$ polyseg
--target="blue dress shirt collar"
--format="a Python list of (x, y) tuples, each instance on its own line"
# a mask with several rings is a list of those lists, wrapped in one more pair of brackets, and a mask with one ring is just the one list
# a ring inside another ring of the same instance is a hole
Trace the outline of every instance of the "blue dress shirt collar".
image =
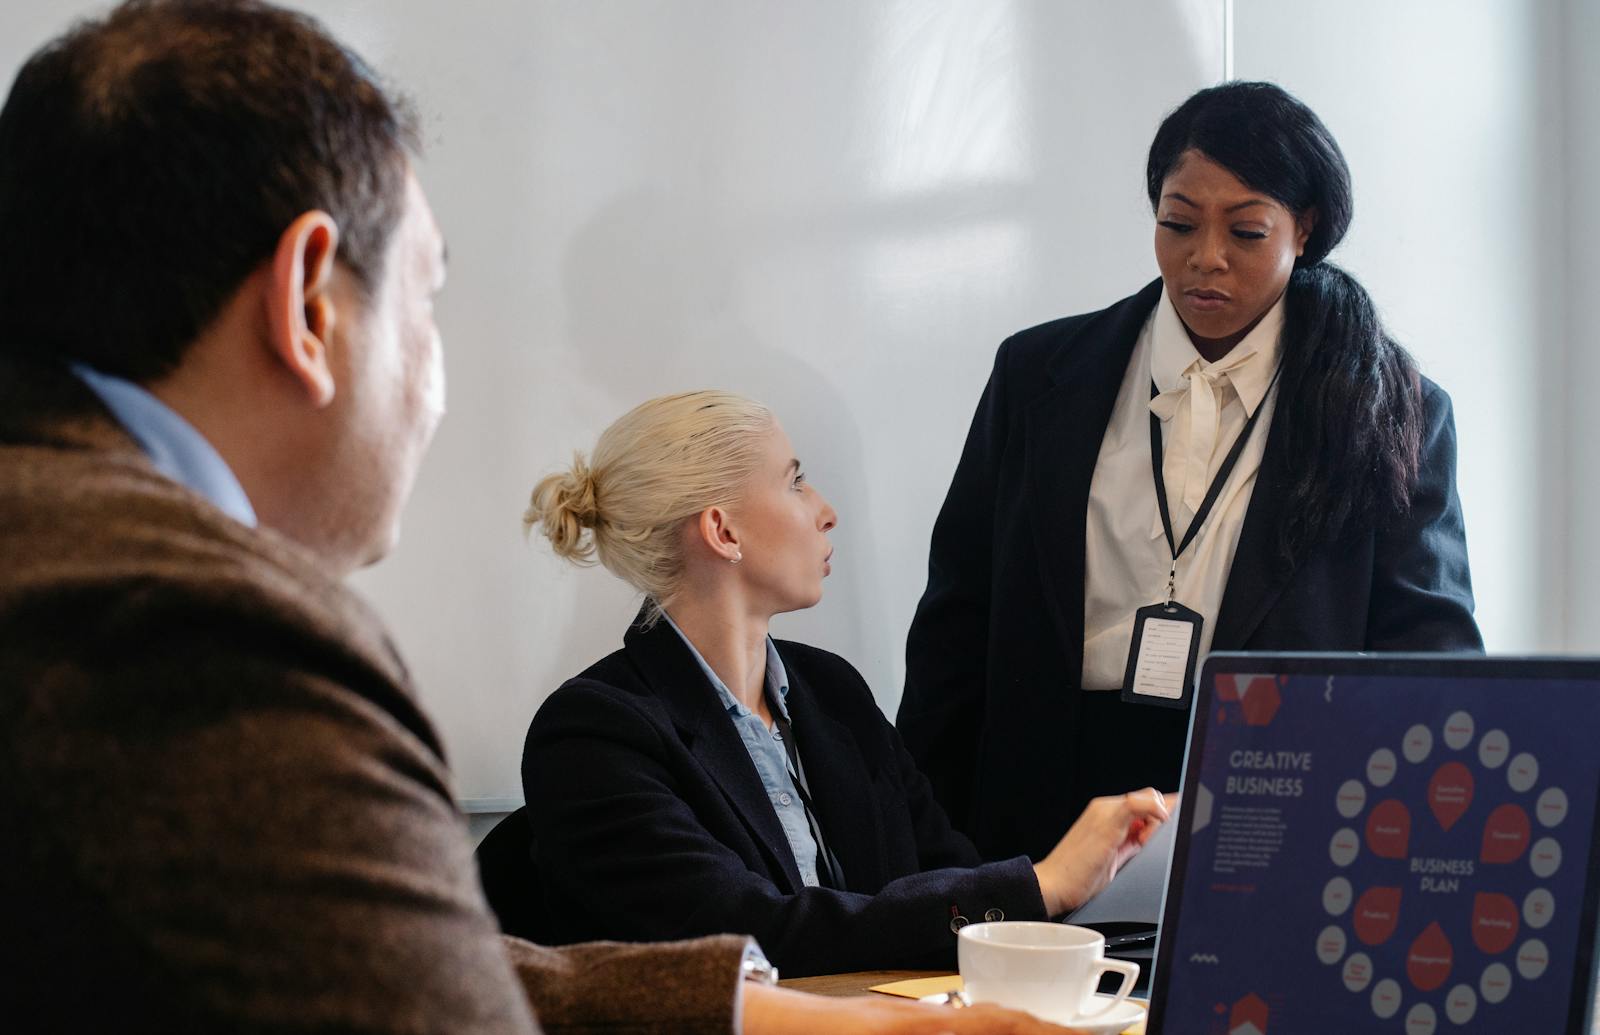
[[(789, 719), (785, 700), (789, 691), (786, 668), (776, 649), (770, 634), (765, 641), (767, 658), (766, 669), (766, 685), (769, 701), (783, 719)], [(736, 718), (753, 713), (738, 701), (723, 681), (709, 665), (695, 646), (663, 609), (662, 616), (688, 648), (691, 654), (718, 694), (725, 708)]]
[(74, 363), (71, 371), (94, 392), (128, 433), (134, 438), (155, 468), (165, 476), (200, 495), (230, 517), (247, 526), (256, 527), (257, 518), (250, 501), (231, 469), (205, 437), (182, 417), (148, 391), (133, 382)]

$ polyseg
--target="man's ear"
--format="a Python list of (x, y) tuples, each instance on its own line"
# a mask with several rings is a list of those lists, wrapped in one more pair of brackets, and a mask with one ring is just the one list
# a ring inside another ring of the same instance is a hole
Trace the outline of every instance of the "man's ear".
[(329, 351), (336, 314), (330, 290), (339, 236), (338, 226), (330, 214), (316, 209), (302, 214), (281, 235), (273, 257), (267, 308), (270, 350), (304, 388), (313, 404), (319, 408), (330, 404), (336, 392)]

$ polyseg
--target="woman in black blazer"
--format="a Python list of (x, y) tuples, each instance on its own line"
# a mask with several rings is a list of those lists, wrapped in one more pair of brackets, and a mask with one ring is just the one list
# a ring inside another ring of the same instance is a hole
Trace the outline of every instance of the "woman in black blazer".
[[(1352, 212), (1349, 171), (1334, 139), (1312, 111), (1273, 84), (1236, 82), (1201, 91), (1166, 118), (1152, 143), (1146, 173), (1161, 279), (1103, 310), (1024, 330), (1002, 343), (932, 537), (928, 584), (907, 638), (907, 679), (896, 725), (948, 814), (988, 856), (1044, 850), (1051, 831), (1108, 786), (1177, 786), (1189, 713), (1132, 692), (1130, 656), (1137, 609), (1174, 600), (1199, 615), (1198, 644), (1219, 650), (1480, 651), (1455, 474), (1455, 437), (1449, 399), (1384, 331), (1368, 295), (1351, 276), (1324, 260), (1349, 226)], [(1171, 560), (1195, 515), (1196, 540)], [(1203, 496), (1213, 482), (1220, 500), (1206, 515)], [(1158, 516), (1165, 497), (1172, 499), (1172, 530)], [(1163, 451), (1156, 454), (1146, 424), (1158, 425)], [(1226, 460), (1236, 442), (1242, 452), (1229, 472)]]
[(1043, 919), (1065, 913), (1101, 889), (1164, 820), (1172, 803), (1151, 790), (1095, 800), (1037, 865), (1024, 855), (985, 864), (968, 839), (955, 831), (854, 667), (826, 651), (768, 637), (771, 616), (817, 604), (830, 563), (834, 510), (806, 481), (786, 436), (768, 410), (728, 393), (700, 392), (651, 400), (623, 417), (602, 434), (592, 458), (540, 482), (526, 517), (564, 557), (581, 562), (593, 557), (646, 594), (646, 607), (625, 635), (623, 648), (563, 685), (540, 708), (526, 737), (523, 778), (543, 909), (542, 941), (662, 940), (730, 930), (755, 935), (773, 963), (791, 975), (881, 968), (953, 965), (956, 930), (970, 920)]

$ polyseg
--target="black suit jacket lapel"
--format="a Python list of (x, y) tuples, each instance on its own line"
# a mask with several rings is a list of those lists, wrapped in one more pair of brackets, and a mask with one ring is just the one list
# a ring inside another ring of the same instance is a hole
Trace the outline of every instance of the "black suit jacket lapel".
[(1282, 457), (1284, 437), (1276, 431), (1286, 417), (1281, 397), (1275, 405), (1272, 430), (1252, 492), (1214, 628), (1212, 650), (1242, 650), (1284, 589), (1294, 571), (1294, 565), (1280, 553), (1279, 536), (1284, 520), (1284, 501), (1291, 478)]
[(790, 689), (787, 706), (817, 817), (825, 838), (839, 860), (850, 889), (866, 891), (880, 888), (885, 878), (871, 774), (849, 728), (822, 712), (806, 679), (785, 659)]
[(683, 641), (664, 618), (647, 631), (634, 624), (625, 635), (624, 646), (640, 676), (667, 707), (685, 745), (715, 783), (754, 839), (761, 845), (773, 871), (782, 874), (790, 886), (780, 889), (792, 893), (804, 886), (785, 835), (748, 750), (710, 683)]
[(1135, 295), (1102, 312), (1063, 343), (1048, 367), (1054, 388), (1030, 404), (1026, 413), (1025, 483), (1033, 504), (1036, 548), (1040, 557), (1046, 600), (1069, 660), (1078, 659), (1072, 680), (1080, 678), (1084, 622), (1084, 599), (1086, 512), (1093, 473), (1118, 392), (1140, 332), (1162, 291), (1159, 279)]

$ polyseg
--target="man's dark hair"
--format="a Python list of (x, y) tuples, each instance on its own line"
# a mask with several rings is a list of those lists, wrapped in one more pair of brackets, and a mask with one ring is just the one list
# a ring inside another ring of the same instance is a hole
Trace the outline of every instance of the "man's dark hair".
[(362, 60), (333, 40), (314, 19), (252, 0), (129, 0), (102, 19), (83, 22), (33, 55), (20, 71), (0, 115), (0, 350), (82, 363), (144, 383), (169, 373), (246, 277), (271, 256), (283, 231), (306, 210), (331, 213), (341, 229), (337, 257), (365, 288), (377, 283), (388, 242), (403, 210), (408, 150), (416, 144), (409, 108), (388, 94)]

